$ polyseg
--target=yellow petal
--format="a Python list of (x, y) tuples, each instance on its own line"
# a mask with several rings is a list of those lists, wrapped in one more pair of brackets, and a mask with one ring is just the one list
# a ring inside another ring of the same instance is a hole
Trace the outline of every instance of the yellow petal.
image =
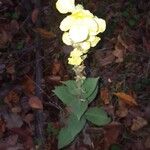
[(74, 22), (73, 18), (70, 16), (66, 16), (68, 17), (64, 18), (60, 24), (60, 29), (63, 31), (68, 31), (70, 29)]
[(72, 12), (75, 8), (75, 0), (58, 0), (56, 3), (56, 7), (60, 13), (64, 14), (70, 12)]
[(75, 10), (83, 10), (84, 8), (81, 4), (77, 4), (75, 8)]
[(71, 16), (75, 19), (81, 19), (90, 18), (94, 18), (94, 15), (88, 10), (80, 9), (76, 9), (72, 12)]
[(96, 35), (99, 28), (97, 22), (96, 23), (95, 19), (91, 18), (87, 18), (83, 20), (83, 21), (88, 28), (89, 30), (89, 34), (92, 35)]
[(70, 57), (79, 57), (84, 54), (79, 50), (76, 48), (70, 53)]
[(83, 53), (87, 53), (90, 48), (90, 42), (84, 41), (86, 42), (81, 43), (80, 45), (83, 51)]
[(81, 64), (83, 60), (82, 61), (81, 57), (70, 57), (72, 58), (68, 58), (68, 64), (75, 65), (80, 65)]
[(78, 25), (80, 24), (74, 24), (76, 25), (72, 26), (69, 32), (70, 37), (73, 42), (76, 43), (81, 42), (87, 39), (88, 35), (88, 28), (87, 27), (82, 25), (83, 24)]
[(88, 40), (91, 44), (91, 47), (95, 47), (101, 39), (100, 37), (94, 36), (90, 36)]
[(62, 37), (62, 41), (67, 45), (72, 45), (72, 42), (69, 36), (69, 33), (68, 32), (64, 32), (63, 36)]
[(96, 17), (94, 18), (98, 25), (98, 30), (97, 34), (100, 33), (104, 32), (106, 28), (106, 21), (103, 19)]

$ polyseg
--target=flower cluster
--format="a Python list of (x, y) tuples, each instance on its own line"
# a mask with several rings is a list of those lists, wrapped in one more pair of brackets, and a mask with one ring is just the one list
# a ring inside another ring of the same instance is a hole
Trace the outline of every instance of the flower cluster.
[(85, 10), (82, 5), (79, 4), (75, 6), (75, 0), (58, 0), (56, 3), (56, 7), (60, 13), (66, 14), (67, 13), (71, 13), (63, 19), (60, 25), (60, 29), (64, 32), (62, 36), (62, 38), (63, 42), (67, 45), (71, 45), (74, 48), (70, 55), (70, 56), (68, 59), (68, 63), (75, 66), (80, 66), (83, 61), (86, 57), (86, 54), (91, 47), (95, 47), (100, 40), (100, 37), (96, 36), (100, 33), (104, 32), (106, 27), (106, 21), (93, 15), (89, 10)]

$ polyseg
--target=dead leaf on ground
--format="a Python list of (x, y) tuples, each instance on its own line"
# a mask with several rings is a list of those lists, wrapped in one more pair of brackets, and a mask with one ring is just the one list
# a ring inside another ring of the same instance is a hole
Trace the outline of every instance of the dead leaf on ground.
[(105, 88), (101, 88), (100, 93), (101, 98), (102, 102), (106, 105), (110, 103), (110, 94), (108, 88), (104, 87)]
[(44, 29), (40, 28), (35, 28), (37, 29), (32, 29), (37, 33), (38, 33), (44, 38), (49, 39), (57, 37), (56, 36), (52, 31), (48, 31)]
[(55, 76), (60, 74), (62, 67), (62, 62), (57, 59), (54, 59), (51, 66), (52, 72), (51, 70), (52, 74), (53, 75)]
[(11, 135), (8, 137), (7, 137), (2, 141), (0, 141), (0, 149), (3, 150), (7, 150), (5, 149), (10, 150), (19, 150), (23, 148), (22, 144), (17, 143), (18, 139), (18, 135), (14, 134), (16, 135)]
[(119, 101), (119, 105), (117, 111), (116, 110), (116, 115), (120, 117), (120, 118), (124, 118), (125, 117), (128, 115), (128, 109), (125, 104), (126, 103), (124, 103), (121, 101)]
[(10, 74), (15, 74), (15, 65), (9, 64), (11, 65), (6, 66), (6, 72)]
[(5, 47), (5, 44), (12, 39), (10, 38), (8, 33), (4, 30), (3, 30), (1, 31), (0, 32), (0, 48), (1, 48)]
[(47, 79), (54, 82), (60, 82), (61, 81), (61, 77), (60, 76), (56, 76), (50, 75), (52, 76), (48, 76)]
[(98, 64), (98, 65), (102, 66), (106, 66), (112, 63), (113, 61), (114, 63), (115, 57), (112, 53), (111, 51), (103, 52), (101, 50), (97, 50), (94, 55), (94, 58)]
[(136, 131), (142, 128), (148, 124), (147, 120), (145, 120), (145, 119), (141, 117), (137, 117), (135, 120), (134, 118), (132, 124), (131, 129), (132, 131)]
[(32, 11), (31, 18), (33, 23), (35, 23), (37, 20), (39, 14), (39, 10), (40, 9), (36, 8)]
[(113, 94), (116, 95), (119, 99), (120, 100), (127, 104), (131, 106), (137, 106), (138, 105), (135, 99), (131, 96), (123, 92), (118, 92)]
[(117, 43), (115, 45), (115, 51), (114, 49), (113, 54), (116, 58), (117, 56), (116, 63), (118, 63), (123, 62), (125, 53), (126, 53), (126, 48), (127, 50), (128, 46), (125, 42), (121, 36), (122, 35), (118, 35), (117, 39)]
[(35, 109), (43, 109), (43, 105), (41, 100), (36, 96), (33, 96), (29, 98), (29, 103), (30, 107), (34, 108)]
[(34, 115), (30, 113), (28, 114), (24, 117), (24, 121), (28, 124), (30, 124), (34, 119)]
[(25, 150), (26, 149), (34, 149), (34, 145), (33, 140), (31, 133), (31, 131), (27, 128), (14, 128), (12, 129), (11, 130), (11, 131), (19, 136), (23, 144)]
[(35, 91), (35, 83), (32, 78), (33, 77), (29, 77), (27, 76), (23, 79), (22, 83), (23, 89), (27, 96), (28, 95), (29, 96), (34, 95)]
[(109, 125), (103, 128), (105, 129), (105, 130), (103, 142), (104, 142), (104, 150), (108, 150), (112, 144), (116, 144), (118, 141), (118, 139), (121, 134), (122, 130), (121, 125), (116, 122), (114, 122)]
[(21, 107), (20, 106), (16, 106), (12, 108), (11, 109), (12, 112), (17, 114), (21, 112)]
[(2, 137), (4, 132), (5, 132), (6, 128), (6, 124), (5, 120), (1, 117), (0, 118), (0, 139)]
[(6, 112), (2, 114), (4, 115), (3, 116), (6, 122), (6, 127), (9, 129), (17, 127), (21, 127), (23, 125), (23, 121), (21, 117), (19, 115), (12, 113)]
[(14, 90), (12, 90), (12, 92), (11, 90), (5, 98), (4, 97), (4, 101), (7, 105), (8, 103), (8, 106), (12, 107), (14, 105), (18, 104), (20, 99), (20, 95)]

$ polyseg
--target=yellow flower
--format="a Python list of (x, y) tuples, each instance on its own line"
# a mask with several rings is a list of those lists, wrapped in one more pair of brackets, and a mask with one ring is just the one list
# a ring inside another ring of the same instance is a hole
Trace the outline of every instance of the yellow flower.
[(75, 8), (75, 0), (58, 0), (56, 3), (56, 7), (60, 13), (64, 14), (70, 12), (72, 12)]
[(91, 45), (91, 47), (95, 47), (101, 39), (100, 37), (94, 36), (90, 36), (89, 39), (86, 40), (89, 41)]
[(62, 37), (62, 41), (67, 45), (72, 45), (72, 41), (71, 40), (68, 32), (64, 32), (64, 33)]
[(60, 24), (60, 28), (62, 31), (66, 31), (70, 30), (71, 27), (74, 23), (75, 22), (74, 17), (73, 19), (70, 15), (68, 16), (65, 18), (64, 18)]
[(75, 9), (74, 8), (74, 12), (73, 10), (71, 16), (72, 17), (75, 19), (82, 19), (89, 18), (93, 18), (94, 16), (89, 10), (85, 10), (82, 5), (77, 5)]
[(98, 25), (98, 29), (97, 34), (100, 33), (104, 32), (106, 28), (106, 21), (103, 19), (99, 18), (95, 16), (95, 18), (94, 18)]
[(79, 44), (82, 50), (82, 51), (84, 54), (87, 53), (90, 48), (91, 44), (90, 46), (90, 42), (86, 41), (84, 42), (83, 42)]
[(77, 66), (81, 64), (83, 60), (82, 59), (81, 57), (72, 57), (68, 58), (68, 64), (74, 65), (78, 65)]
[(84, 54), (82, 53), (84, 52), (82, 52), (76, 48), (70, 53), (70, 57), (79, 57)]
[(83, 26), (82, 24), (75, 24), (74, 27), (73, 25), (69, 31), (69, 35), (71, 39), (74, 43), (82, 42), (87, 39), (89, 31), (88, 30), (87, 26)]

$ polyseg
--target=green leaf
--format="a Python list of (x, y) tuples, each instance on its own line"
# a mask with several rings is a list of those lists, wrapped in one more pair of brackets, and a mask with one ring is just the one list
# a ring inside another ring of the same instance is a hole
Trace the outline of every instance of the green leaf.
[(86, 121), (83, 117), (81, 120), (77, 120), (79, 119), (73, 114), (71, 114), (68, 120), (68, 122), (67, 127), (62, 128), (58, 136), (58, 148), (60, 149), (66, 146), (72, 142), (80, 131), (82, 130), (85, 125)]
[(97, 86), (97, 85), (99, 78), (87, 78), (84, 82), (82, 86), (82, 87), (84, 91), (84, 93), (83, 94), (86, 99), (90, 97), (93, 93)]
[(97, 94), (99, 87), (97, 86), (92, 94), (87, 98), (89, 104), (90, 103), (95, 99), (95, 98)]
[(54, 88), (56, 89), (52, 91), (58, 96), (58, 97), (61, 101), (69, 107), (71, 107), (71, 108), (73, 112), (78, 118), (79, 119), (80, 119), (82, 115), (83, 115), (87, 108), (88, 104), (88, 102), (84, 101), (84, 102), (79, 99), (74, 95), (71, 94), (68, 89), (67, 86), (61, 85), (63, 86), (58, 86)]
[(73, 111), (73, 113), (78, 117), (76, 118), (80, 119), (84, 113), (87, 109), (88, 105), (88, 102), (86, 101), (77, 100), (73, 102), (71, 107)]
[(111, 120), (110, 116), (109, 118), (108, 116), (106, 112), (105, 112), (103, 108), (95, 107), (91, 108), (89, 108), (85, 114), (85, 118), (89, 121), (96, 125), (101, 126), (108, 124)]
[(71, 94), (76, 96), (80, 95), (80, 91), (81, 93), (80, 89), (77, 88), (77, 85), (75, 80), (69, 80), (64, 82), (63, 82), (67, 87), (69, 91)]
[(56, 86), (54, 91), (53, 89), (53, 93), (54, 92), (57, 97), (58, 95), (58, 97), (62, 102), (68, 106), (72, 106), (73, 101), (76, 101), (76, 98), (71, 94), (69, 92), (66, 86), (62, 85), (63, 86)]

